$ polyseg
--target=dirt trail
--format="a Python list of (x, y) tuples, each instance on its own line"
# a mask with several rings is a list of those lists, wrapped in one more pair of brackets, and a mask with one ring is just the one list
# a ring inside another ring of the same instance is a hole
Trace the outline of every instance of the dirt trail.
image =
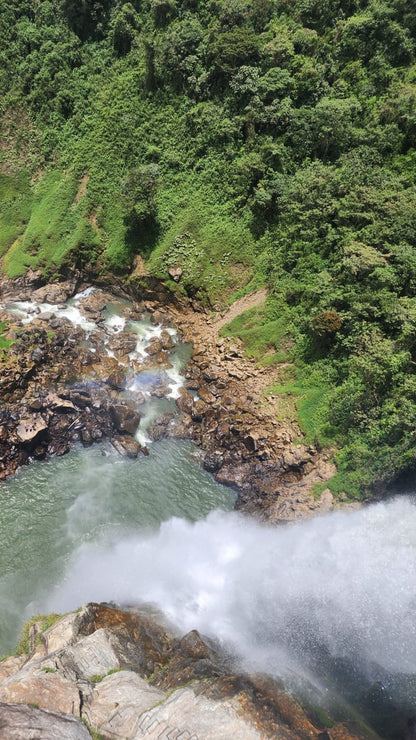
[(234, 302), (226, 312), (212, 322), (212, 327), (217, 334), (223, 326), (230, 322), (244, 311), (261, 305), (265, 302), (267, 295), (267, 289), (263, 289), (244, 296)]

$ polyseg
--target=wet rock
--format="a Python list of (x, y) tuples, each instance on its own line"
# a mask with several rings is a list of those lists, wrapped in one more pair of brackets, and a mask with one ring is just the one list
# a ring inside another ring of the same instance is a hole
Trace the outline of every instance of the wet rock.
[(219, 378), (219, 370), (216, 366), (212, 366), (203, 371), (203, 377), (205, 381), (209, 383), (217, 381)]
[(158, 338), (152, 338), (150, 343), (149, 345), (146, 349), (146, 353), (151, 357), (153, 357), (159, 354), (162, 350), (162, 341)]
[(222, 452), (216, 449), (215, 451), (206, 455), (203, 462), (203, 466), (208, 472), (212, 473), (216, 473), (220, 469), (224, 462), (224, 457)]
[(69, 394), (69, 398), (74, 405), (80, 408), (84, 408), (91, 404), (91, 397), (90, 393), (84, 390), (72, 390)]
[(36, 364), (41, 363), (44, 358), (44, 353), (41, 348), (36, 348), (31, 354), (31, 360), (36, 363)]
[(165, 438), (167, 435), (168, 428), (170, 427), (173, 417), (173, 415), (169, 413), (165, 413), (162, 417), (150, 425), (147, 431), (151, 439), (155, 441), (158, 441)]
[(47, 445), (46, 452), (50, 455), (54, 455), (61, 456), (69, 452), (70, 448), (69, 443), (65, 440), (54, 440)]
[(216, 479), (220, 482), (226, 485), (235, 486), (242, 489), (246, 488), (250, 486), (250, 480), (251, 466), (247, 463), (233, 465), (229, 464), (223, 465), (216, 476)]
[(151, 391), (151, 396), (160, 399), (165, 397), (169, 390), (168, 386), (158, 386), (160, 387), (153, 388)]
[(91, 445), (93, 441), (91, 433), (88, 429), (82, 429), (81, 432), (80, 437), (81, 435), (81, 440), (84, 446), (89, 446)]
[(10, 704), (2, 702), (0, 706), (0, 740), (31, 740), (37, 738), (44, 740), (56, 740), (60, 738), (67, 740), (91, 740), (91, 736), (84, 724), (78, 719), (72, 716), (59, 714), (23, 704)]
[(209, 639), (201, 636), (197, 630), (192, 630), (181, 639), (175, 649), (174, 654), (162, 676), (158, 684), (167, 689), (188, 683), (192, 680), (221, 676), (227, 672), (224, 659)]
[(197, 400), (199, 401), (194, 402), (191, 409), (191, 417), (193, 421), (197, 422), (201, 422), (208, 407), (202, 400)]
[(136, 441), (133, 437), (129, 436), (124, 436), (121, 438), (116, 438), (112, 440), (112, 444), (116, 451), (123, 456), (126, 456), (133, 459), (137, 457), (141, 447), (140, 443)]
[(109, 409), (111, 417), (115, 427), (118, 432), (127, 434), (134, 435), (139, 425), (140, 419), (141, 417), (139, 412), (132, 406), (125, 403), (112, 404)]
[(123, 368), (116, 367), (118, 368), (107, 377), (107, 382), (110, 387), (116, 390), (122, 390), (124, 386), (125, 382), (125, 372)]

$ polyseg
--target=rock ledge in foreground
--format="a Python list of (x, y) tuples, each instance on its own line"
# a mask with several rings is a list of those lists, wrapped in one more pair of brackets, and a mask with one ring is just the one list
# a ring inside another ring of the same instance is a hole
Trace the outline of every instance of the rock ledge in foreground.
[(29, 644), (33, 646), (29, 656), (10, 657), (0, 663), (0, 740), (87, 740), (90, 736), (87, 725), (105, 740), (174, 739), (191, 740), (265, 740), (274, 738), (305, 740), (316, 737), (330, 740), (366, 737), (352, 733), (343, 725), (337, 724), (330, 728), (317, 725), (279, 683), (267, 677), (236, 673), (228, 657), (212, 642), (194, 630), (182, 637), (166, 623), (162, 615), (150, 607), (122, 610), (106, 604), (89, 604), (80, 611), (65, 615), (44, 631), (40, 622), (30, 626)]

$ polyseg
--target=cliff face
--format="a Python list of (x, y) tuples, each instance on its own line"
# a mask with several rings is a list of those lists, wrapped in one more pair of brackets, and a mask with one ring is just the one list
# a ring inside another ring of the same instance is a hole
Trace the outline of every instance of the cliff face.
[(230, 657), (196, 631), (180, 636), (165, 622), (161, 614), (147, 608), (124, 611), (105, 604), (89, 604), (78, 611), (65, 615), (44, 631), (42, 621), (33, 621), (28, 629), (28, 653), (7, 658), (0, 663), (0, 740), (24, 740), (35, 736), (47, 740), (84, 740), (90, 736), (116, 740), (147, 738), (185, 738), (189, 740), (258, 740), (269, 738), (337, 738), (360, 737), (339, 724), (327, 728), (308, 717), (302, 707), (276, 682), (264, 676), (235, 673)]

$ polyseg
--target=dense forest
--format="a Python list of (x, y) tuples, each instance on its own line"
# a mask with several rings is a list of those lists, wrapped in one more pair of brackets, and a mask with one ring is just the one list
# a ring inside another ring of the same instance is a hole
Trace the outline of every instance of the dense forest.
[[(137, 254), (143, 257), (151, 274), (166, 280), (170, 288), (200, 300), (208, 309), (264, 285), (270, 290), (265, 308), (248, 311), (227, 329), (245, 339), (247, 351), (260, 362), (287, 363), (285, 378), (272, 391), (294, 398), (307, 439), (319, 446), (333, 445), (339, 472), (331, 482), (332, 490), (359, 497), (414, 471), (416, 463), (416, 65), (415, 61), (416, 17), (412, 0), (29, 0), (0, 0), (0, 251), (4, 274), (14, 278), (30, 268), (43, 270), (49, 280), (63, 274), (69, 264), (127, 275)], [(170, 267), (182, 267), (180, 283), (169, 280)]]

